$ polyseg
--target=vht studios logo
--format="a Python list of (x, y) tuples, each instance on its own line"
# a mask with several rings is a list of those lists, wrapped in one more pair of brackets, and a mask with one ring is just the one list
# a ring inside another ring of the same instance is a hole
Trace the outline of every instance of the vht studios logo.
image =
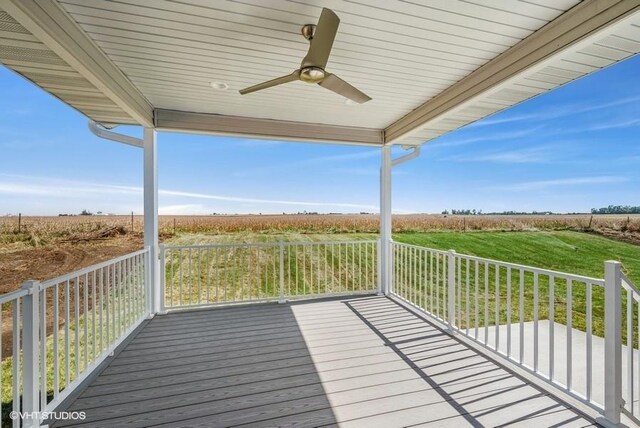
[(86, 414), (84, 411), (76, 412), (70, 412), (66, 411), (58, 412), (24, 412), (12, 411), (10, 414), (10, 418), (13, 420), (86, 420)]

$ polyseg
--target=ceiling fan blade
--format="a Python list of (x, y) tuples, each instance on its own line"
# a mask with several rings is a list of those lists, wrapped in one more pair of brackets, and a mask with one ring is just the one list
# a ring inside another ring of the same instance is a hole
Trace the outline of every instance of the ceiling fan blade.
[(239, 93), (243, 95), (268, 88), (286, 83), (297, 80), (299, 80), (300, 74), (300, 70), (295, 70), (294, 72), (288, 75), (283, 76), (246, 88), (240, 90)]
[(347, 98), (357, 103), (361, 104), (371, 100), (371, 98), (353, 86), (333, 74), (328, 74), (325, 79), (318, 83), (321, 86)]
[(336, 14), (331, 10), (327, 8), (323, 8), (317, 25), (313, 37), (310, 42), (310, 46), (307, 54), (302, 62), (301, 68), (309, 66), (313, 66), (325, 69), (338, 28), (340, 20)]

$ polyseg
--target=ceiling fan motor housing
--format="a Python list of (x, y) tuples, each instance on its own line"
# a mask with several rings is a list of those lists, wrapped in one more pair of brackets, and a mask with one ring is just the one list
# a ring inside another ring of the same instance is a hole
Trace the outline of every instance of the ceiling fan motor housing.
[(306, 24), (302, 27), (301, 31), (302, 35), (308, 40), (311, 40), (315, 34), (316, 26), (315, 24)]
[(317, 83), (323, 80), (326, 76), (326, 72), (320, 67), (309, 66), (301, 69), (300, 72), (300, 80), (309, 83)]
[(239, 90), (240, 94), (243, 95), (280, 85), (298, 80), (308, 83), (315, 83), (324, 88), (360, 104), (371, 100), (371, 98), (334, 74), (325, 71), (340, 21), (339, 17), (331, 10), (327, 8), (323, 8), (317, 25), (309, 24), (302, 26), (301, 33), (309, 42), (309, 48), (298, 69), (289, 74)]

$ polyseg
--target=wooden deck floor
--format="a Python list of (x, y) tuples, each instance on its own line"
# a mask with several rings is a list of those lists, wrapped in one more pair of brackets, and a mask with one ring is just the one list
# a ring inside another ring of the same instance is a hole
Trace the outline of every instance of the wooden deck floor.
[(531, 426), (540, 427), (591, 426), (593, 422), (544, 392), (530, 385), (392, 301), (382, 297), (362, 297), (348, 299), (279, 305), (261, 305), (176, 313), (155, 317), (67, 409), (86, 412), (87, 420), (59, 423), (54, 426), (128, 427), (159, 426), (173, 427), (288, 426), (398, 427), (435, 426)]

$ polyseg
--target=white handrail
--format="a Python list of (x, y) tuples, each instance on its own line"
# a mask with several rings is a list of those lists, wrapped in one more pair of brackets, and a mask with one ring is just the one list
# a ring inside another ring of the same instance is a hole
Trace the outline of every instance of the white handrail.
[[(640, 290), (621, 272), (619, 263), (607, 262), (608, 279), (600, 279), (406, 244), (392, 242), (392, 295), (444, 323), (447, 327), (503, 357), (615, 420), (617, 402), (624, 403), (624, 413), (638, 421), (640, 381), (634, 368), (639, 358), (635, 339), (640, 340)], [(50, 411), (68, 396), (149, 313), (145, 303), (148, 292), (149, 249), (144, 249), (43, 282), (31, 281), (29, 286), (0, 296), (0, 304), (13, 305), (14, 410), (40, 409)], [(379, 240), (351, 240), (160, 246), (163, 305), (168, 309), (263, 301), (282, 302), (289, 299), (376, 292), (379, 284)], [(586, 351), (586, 390), (576, 390), (572, 382), (574, 296), (585, 295)], [(593, 293), (605, 287), (607, 367), (595, 365), (592, 353), (594, 318)], [(558, 345), (553, 333), (564, 320), (566, 324), (566, 357), (567, 379), (561, 382), (553, 369)], [(539, 361), (539, 323), (543, 304), (547, 306), (549, 367), (543, 369)], [(600, 403), (593, 399), (593, 373), (596, 369), (604, 371), (608, 401)], [(534, 344), (534, 361), (524, 359), (525, 337), (523, 324), (531, 316), (535, 335), (527, 345)], [(511, 325), (519, 326), (519, 339), (512, 338)], [(622, 347), (621, 331), (626, 331), (626, 348)], [(47, 385), (49, 369), (53, 372), (53, 385)], [(51, 390), (54, 395), (50, 400), (41, 392)], [(525, 308), (525, 299), (532, 299), (532, 305)], [(619, 384), (610, 382), (612, 378), (622, 378)], [(613, 300), (624, 292), (628, 298)], [(578, 287), (584, 287), (584, 293), (574, 292)], [(18, 391), (26, 391), (22, 401)], [(23, 358), (25, 352), (35, 358)], [(38, 377), (33, 372), (38, 369), (42, 372)]]
[[(13, 410), (28, 412), (50, 412), (66, 399), (114, 350), (148, 315), (146, 301), (148, 290), (149, 249), (144, 249), (43, 282), (26, 281), (21, 289), (0, 295), (0, 305), (12, 305), (12, 354), (10, 364), (13, 377), (10, 394), (13, 398)], [(4, 314), (0, 310), (0, 326)], [(36, 421), (36, 427), (45, 420)]]
[(448, 250), (441, 250), (412, 244), (403, 243), (395, 241), (392, 241), (392, 244), (400, 246), (407, 248), (411, 248), (419, 250), (426, 250), (435, 254), (435, 253), (443, 255), (447, 255), (448, 254)]
[(336, 295), (374, 293), (378, 288), (378, 240), (337, 241), (318, 241), (224, 244), (160, 246), (161, 280), (161, 294), (164, 298), (162, 310), (265, 301), (280, 301)]
[(500, 261), (498, 260), (463, 254), (458, 254), (459, 257), (471, 260), (477, 260), (481, 262), (486, 262), (507, 268), (520, 269), (524, 269), (546, 275), (551, 275), (568, 279), (572, 279), (578, 281), (589, 282), (595, 285), (604, 286), (604, 279), (598, 278), (558, 271), (531, 266), (508, 262)]
[(620, 270), (619, 272), (621, 288), (626, 296), (626, 312), (621, 304), (620, 312), (625, 321), (623, 329), (626, 334), (626, 339), (625, 348), (622, 354), (623, 365), (626, 369), (622, 375), (622, 383), (626, 384), (622, 392), (621, 397), (624, 402), (623, 411), (627, 416), (631, 418), (640, 425), (640, 402), (637, 400), (640, 395), (640, 379), (636, 370), (636, 365), (640, 364), (640, 350), (638, 349), (640, 345), (640, 291), (634, 283)]
[[(537, 273), (548, 275), (553, 275), (565, 278), (570, 278), (579, 281), (590, 282), (596, 285), (603, 286), (604, 282), (603, 279), (557, 271), (509, 262), (465, 254), (457, 253), (458, 257), (472, 260), (476, 260), (480, 262), (486, 262), (499, 265), (503, 267), (509, 267), (515, 269), (525, 269), (539, 272)], [(425, 249), (435, 254), (447, 255), (449, 251), (430, 248), (413, 244), (410, 244), (393, 241), (394, 244), (403, 246), (404, 247), (424, 250)]]
[(41, 288), (47, 288), (78, 276), (80, 276), (90, 272), (95, 271), (118, 262), (125, 260), (129, 258), (148, 253), (150, 249), (143, 249), (130, 253), (102, 262), (66, 274), (50, 279), (41, 282)]
[[(408, 244), (392, 242), (393, 295), (443, 324), (447, 328), (465, 336), (488, 350), (505, 358), (599, 411), (604, 412), (604, 405), (593, 398), (593, 371), (603, 369), (594, 365), (592, 356), (594, 316), (593, 305), (594, 290), (603, 289), (605, 280), (457, 253), (453, 250), (444, 251)], [(579, 374), (586, 383), (585, 389), (578, 389), (573, 380), (573, 350), (574, 310), (580, 305), (586, 309), (583, 321), (586, 325), (585, 339), (586, 373)], [(562, 345), (556, 335), (559, 323), (566, 323)], [(542, 331), (540, 320), (544, 316), (548, 321), (548, 328)], [(580, 303), (574, 303), (574, 296), (582, 295)], [(561, 346), (567, 348), (563, 354), (557, 351)], [(555, 364), (562, 364), (562, 370), (556, 370)], [(561, 371), (566, 371), (562, 378), (557, 375)], [(543, 332), (547, 338), (542, 342)], [(564, 360), (555, 360), (564, 355)], [(525, 323), (531, 323), (526, 330)]]
[(626, 284), (626, 287), (634, 292), (634, 294), (640, 296), (640, 289), (624, 274), (621, 270), (620, 274), (623, 285), (624, 287)]
[(30, 291), (20, 288), (22, 289), (15, 290), (11, 292), (5, 293), (0, 295), (0, 305), (3, 304), (8, 303), (21, 297), (25, 296), (30, 293), (28, 292)]
[[(273, 242), (245, 243), (223, 243), (201, 244), (196, 244), (184, 245), (178, 244), (162, 245), (166, 250), (177, 249), (192, 249), (215, 248), (228, 248), (251, 247), (276, 247), (280, 245), (280, 241), (275, 241)], [(378, 242), (377, 240), (336, 240), (334, 241), (329, 240), (325, 241), (281, 241), (284, 246), (318, 245), (345, 244), (369, 243)]]

